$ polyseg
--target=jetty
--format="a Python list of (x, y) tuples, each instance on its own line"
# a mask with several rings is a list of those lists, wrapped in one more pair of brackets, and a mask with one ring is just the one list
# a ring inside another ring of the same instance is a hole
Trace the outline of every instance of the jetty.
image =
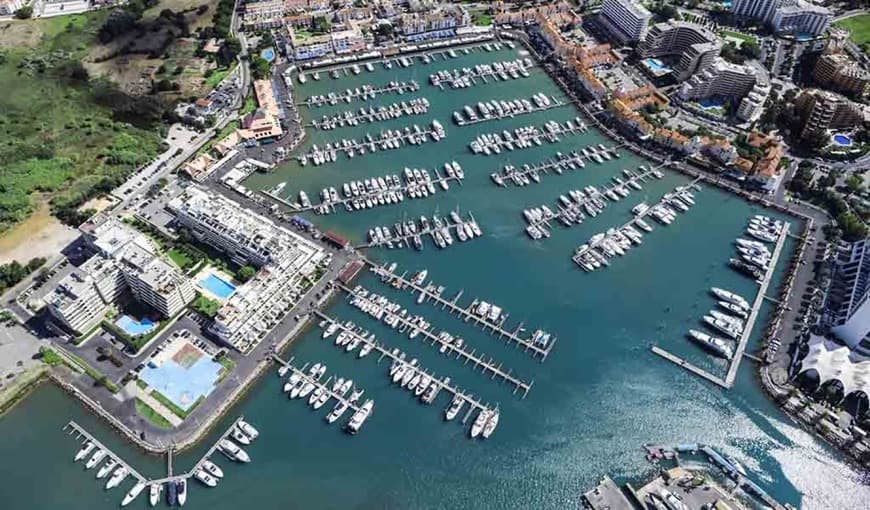
[[(98, 440), (91, 434), (76, 422), (71, 420), (61, 428), (66, 432), (73, 437), (80, 443), (84, 443), (89, 442), (95, 445), (94, 450), (99, 449), (106, 452), (106, 457), (99, 463), (101, 464), (107, 459), (111, 459), (115, 461), (118, 466), (123, 466), (132, 477), (138, 482), (145, 483), (149, 480), (145, 477), (104, 444)], [(87, 457), (81, 460), (86, 461)]]
[(406, 198), (412, 199), (421, 198), (427, 198), (435, 195), (437, 191), (431, 193), (427, 191), (423, 194), (416, 194), (417, 190), (421, 190), (430, 182), (436, 190), (444, 183), (454, 182), (462, 185), (462, 178), (455, 175), (441, 175), (437, 169), (433, 169), (435, 177), (423, 182), (406, 182), (399, 186), (392, 185), (385, 189), (380, 189), (369, 191), (365, 191), (356, 195), (340, 197), (336, 200), (328, 199), (322, 199), (321, 203), (307, 206), (296, 205), (295, 210), (299, 212), (313, 211), (318, 214), (328, 214), (336, 212), (337, 208), (342, 207), (349, 212), (384, 205), (389, 205), (402, 202)]
[(271, 357), (277, 363), (289, 369), (294, 373), (299, 375), (304, 381), (312, 383), (315, 387), (315, 392), (318, 388), (322, 388), (329, 396), (328, 402), (333, 399), (346, 405), (355, 412), (359, 411), (360, 407), (356, 402), (352, 402), (342, 395), (333, 391), (330, 384), (332, 377), (328, 378), (324, 383), (309, 376), (306, 370), (310, 364), (306, 363), (300, 368), (291, 364), (295, 358), (293, 357), (286, 361), (279, 357), (277, 353), (272, 353)]
[[(412, 241), (417, 237), (422, 238), (429, 235), (438, 247), (445, 248), (454, 243), (445, 241), (443, 245), (439, 243), (439, 238), (444, 239), (443, 232), (454, 233), (461, 228), (467, 233), (466, 224), (477, 224), (472, 213), (468, 212), (469, 219), (457, 222), (448, 217), (443, 218), (443, 223), (440, 228), (435, 225), (434, 221), (430, 221), (427, 226), (422, 224), (412, 232), (408, 232), (407, 228), (402, 231), (396, 231), (388, 226), (381, 226), (370, 229), (367, 242), (354, 246), (357, 250), (365, 248), (386, 246), (392, 248), (394, 243), (400, 247), (412, 245)], [(481, 236), (476, 235), (465, 240), (471, 240)], [(377, 235), (377, 228), (381, 229), (381, 236)]]
[[(437, 384), (441, 387), (433, 395), (432, 400), (424, 402), (430, 405), (442, 390), (446, 391), (455, 397), (460, 396), (471, 405), (461, 421), (465, 423), (471, 415), (475, 409), (482, 410), (493, 408), (488, 404), (484, 404), (472, 394), (461, 389), (450, 383), (450, 377), (438, 377), (434, 374), (424, 370), (420, 367), (415, 367), (422, 372), (429, 375), (432, 379), (432, 384)], [(378, 364), (385, 358), (401, 363), (410, 363), (407, 359), (401, 357), (401, 351), (394, 352), (387, 349), (379, 343), (359, 334), (335, 319), (316, 309), (315, 314), (328, 324), (336, 324), (340, 331), (346, 332), (360, 339), (362, 343), (373, 345), (372, 349), (380, 354), (377, 360)], [(521, 389), (523, 393), (521, 398), (525, 398), (531, 385), (525, 388), (516, 387), (514, 395)]]
[[(396, 317), (399, 324), (411, 330), (415, 329), (434, 346), (439, 345), (446, 355), (451, 356), (455, 354), (456, 358), (462, 360), (464, 365), (471, 363), (474, 369), (479, 367), (483, 373), (491, 374), (491, 379), (499, 378), (508, 383), (514, 385), (514, 393), (521, 390), (526, 394), (534, 382), (526, 382), (514, 375), (512, 369), (505, 370), (502, 363), (498, 363), (492, 358), (485, 359), (473, 349), (469, 351), (466, 345), (458, 345), (454, 342), (443, 339), (431, 332), (431, 328), (424, 328), (412, 323), (410, 319), (394, 313), (388, 312), (391, 316)], [(374, 304), (369, 298), (342, 284), (336, 284), (338, 288), (344, 291), (352, 298)], [(452, 338), (459, 338), (454, 335)]]
[(730, 389), (733, 385), (738, 370), (743, 357), (754, 358), (750, 355), (744, 352), (764, 300), (766, 292), (772, 278), (785, 241), (789, 234), (790, 223), (786, 222), (780, 232), (769, 264), (765, 274), (759, 283), (759, 288), (751, 307), (750, 313), (737, 344), (734, 355), (729, 362), (728, 369), (724, 378), (718, 377), (657, 346), (651, 346), (652, 352), (686, 369), (695, 374), (726, 389)]
[(403, 94), (406, 92), (413, 92), (420, 89), (419, 84), (414, 80), (407, 82), (392, 82), (384, 86), (377, 87), (365, 86), (352, 90), (348, 89), (344, 93), (338, 94), (331, 92), (326, 95), (316, 95), (309, 97), (306, 101), (297, 103), (298, 106), (302, 106), (317, 107), (327, 105), (335, 105), (342, 101), (349, 103), (356, 100), (364, 100), (373, 99), (379, 95), (391, 93)]
[(408, 116), (426, 114), (429, 110), (429, 101), (423, 97), (410, 100), (410, 102), (394, 103), (376, 108), (360, 108), (357, 112), (347, 111), (329, 116), (324, 116), (320, 119), (315, 119), (305, 125), (324, 130), (331, 130), (336, 128), (356, 126), (361, 123), (372, 123), (386, 121)]
[(500, 113), (496, 112), (487, 116), (479, 117), (475, 119), (463, 118), (460, 111), (456, 111), (453, 116), (458, 126), (469, 126), (491, 121), (501, 120), (507, 118), (511, 118), (545, 111), (566, 106), (566, 103), (555, 98), (549, 98), (549, 104), (533, 105), (529, 107), (518, 110), (507, 110)]
[(422, 301), (432, 303), (437, 307), (457, 315), (466, 322), (471, 322), (498, 339), (504, 339), (506, 343), (512, 343), (534, 357), (540, 357), (541, 362), (546, 360), (556, 342), (557, 338), (553, 337), (545, 347), (537, 345), (530, 339), (519, 336), (524, 329), (524, 323), (520, 323), (512, 330), (505, 329), (506, 315), (497, 322), (493, 322), (472, 312), (480, 302), (477, 298), (470, 305), (462, 307), (458, 302), (464, 291), (459, 292), (450, 300), (444, 298), (441, 293), (434, 292), (431, 285), (426, 287), (416, 284), (402, 275), (389, 271), (385, 265), (379, 265), (363, 257), (363, 261), (369, 264), (372, 272), (379, 275), (386, 281), (394, 282), (395, 288), (408, 290), (412, 295), (416, 293), (424, 295)]
[(443, 91), (450, 89), (460, 89), (487, 83), (490, 81), (519, 79), (531, 76), (529, 71), (537, 65), (529, 58), (506, 61), (501, 61), (484, 64), (479, 64), (472, 68), (467, 68), (437, 71), (429, 76), (430, 83)]
[(570, 135), (588, 132), (588, 126), (578, 117), (573, 121), (568, 121), (561, 123), (552, 120), (544, 123), (542, 128), (532, 125), (515, 128), (512, 133), (505, 131), (501, 133), (487, 133), (479, 135), (469, 142), (469, 148), (474, 155), (497, 155), (503, 151), (521, 150), (541, 145), (545, 143), (556, 143), (560, 141), (560, 136)]

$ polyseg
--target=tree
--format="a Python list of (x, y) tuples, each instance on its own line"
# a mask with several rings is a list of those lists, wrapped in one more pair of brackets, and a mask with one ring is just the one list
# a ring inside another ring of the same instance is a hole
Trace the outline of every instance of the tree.
[(312, 21), (312, 32), (316, 34), (322, 34), (329, 33), (331, 29), (331, 24), (329, 20), (324, 16), (317, 16)]
[(256, 274), (257, 270), (253, 266), (247, 265), (240, 268), (237, 273), (237, 277), (241, 282), (246, 282), (252, 278)]
[(14, 13), (15, 18), (20, 19), (28, 19), (32, 17), (33, 13), (33, 7), (29, 5), (17, 9)]
[(851, 193), (860, 193), (863, 189), (863, 179), (859, 176), (853, 174), (846, 179), (845, 183), (847, 187)]
[(264, 79), (268, 77), (270, 72), (270, 63), (262, 57), (258, 56), (254, 56), (251, 60), (251, 71), (255, 79)]

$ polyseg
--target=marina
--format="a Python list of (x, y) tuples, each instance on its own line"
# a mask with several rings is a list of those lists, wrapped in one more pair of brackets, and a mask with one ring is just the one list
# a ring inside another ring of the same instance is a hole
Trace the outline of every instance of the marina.
[[(461, 185), (464, 173), (458, 163), (449, 162), (444, 164), (442, 176), (436, 167), (431, 170), (405, 168), (401, 178), (396, 174), (346, 182), (341, 185), (341, 195), (335, 187), (324, 188), (321, 192), (321, 203), (312, 204), (306, 193), (300, 192), (298, 201), (293, 205), (297, 212), (312, 211), (318, 214), (333, 214), (340, 206), (349, 212), (385, 205), (397, 204), (407, 199), (425, 198), (436, 195), (437, 189), (448, 190), (450, 181)], [(269, 196), (274, 196), (275, 189)]]
[(375, 318), (396, 329), (400, 328), (408, 333), (409, 338), (413, 339), (420, 335), (433, 346), (438, 345), (441, 353), (450, 356), (455, 353), (457, 359), (462, 359), (465, 366), (471, 363), (474, 369), (480, 368), (482, 372), (491, 375), (491, 379), (499, 378), (514, 386), (514, 393), (522, 390), (525, 397), (534, 382), (526, 382), (514, 375), (512, 370), (504, 371), (502, 362), (497, 364), (493, 358), (485, 359), (478, 355), (476, 349), (469, 351), (460, 337), (450, 334), (443, 330), (436, 334), (432, 325), (420, 315), (410, 316), (405, 309), (402, 314), (397, 304), (389, 302), (386, 298), (376, 295), (361, 287), (351, 289), (341, 284), (337, 284), (338, 288), (346, 292), (352, 305)]
[[(529, 352), (535, 357), (540, 356), (541, 362), (545, 361), (556, 342), (557, 338), (538, 328), (528, 339), (518, 336), (526, 330), (522, 321), (511, 332), (503, 328), (509, 316), (499, 307), (475, 298), (472, 303), (466, 307), (462, 307), (458, 303), (464, 292), (460, 290), (452, 299), (448, 300), (443, 297), (444, 288), (430, 282), (426, 287), (422, 286), (425, 276), (421, 279), (420, 272), (410, 279), (405, 278), (407, 272), (400, 275), (386, 265), (379, 265), (367, 260), (372, 272), (377, 275), (386, 283), (398, 289), (407, 290), (412, 294), (417, 293), (417, 303), (430, 302), (467, 322), (471, 322), (492, 335), (523, 348), (524, 352)], [(485, 313), (479, 313), (485, 303)]]
[(757, 292), (752, 302), (746, 322), (739, 336), (733, 357), (730, 359), (725, 377), (718, 377), (680, 357), (673, 354), (655, 345), (651, 346), (652, 351), (656, 354), (673, 363), (678, 365), (695, 374), (726, 389), (733, 387), (737, 372), (744, 356), (752, 357), (745, 352), (747, 344), (751, 335), (769, 285), (772, 278), (790, 227), (789, 223), (785, 223), (776, 240), (772, 258), (763, 278), (759, 283)]
[(567, 227), (581, 224), (587, 217), (596, 217), (610, 202), (617, 202), (622, 198), (628, 197), (631, 189), (641, 191), (641, 183), (651, 176), (662, 175), (654, 169), (647, 169), (641, 166), (639, 174), (623, 168), (624, 179), (618, 176), (611, 177), (614, 183), (604, 188), (597, 188), (593, 186), (586, 186), (583, 190), (575, 189), (560, 195), (555, 211), (546, 205), (527, 209), (523, 211), (524, 218), (528, 224), (525, 231), (532, 239), (537, 240), (550, 237), (550, 222), (556, 220)]
[(336, 105), (341, 102), (348, 103), (355, 101), (365, 101), (374, 99), (381, 95), (394, 93), (400, 95), (418, 91), (421, 87), (415, 80), (404, 82), (391, 81), (387, 85), (381, 86), (364, 85), (353, 90), (347, 89), (343, 92), (338, 94), (331, 92), (325, 95), (319, 95), (311, 96), (303, 102), (297, 104), (311, 107), (317, 107), (329, 105)]
[[(583, 121), (577, 116), (573, 121), (569, 119), (563, 123), (551, 120), (544, 123), (542, 128), (531, 125), (517, 128), (512, 131), (505, 130), (500, 133), (488, 133), (479, 135), (469, 143), (469, 148), (473, 154), (496, 155), (503, 151), (509, 151), (527, 149), (547, 143), (551, 144), (558, 143), (562, 136), (586, 133), (589, 129)], [(619, 156), (614, 150), (612, 157), (609, 150), (604, 150), (602, 155), (596, 154), (590, 156), (600, 162)]]
[(246, 452), (233, 441), (246, 445), (258, 437), (259, 432), (240, 416), (219, 437), (214, 443), (199, 459), (189, 471), (178, 474), (173, 474), (173, 451), (169, 451), (166, 460), (167, 476), (156, 479), (149, 479), (141, 474), (77, 423), (71, 420), (63, 427), (64, 431), (73, 436), (84, 445), (74, 458), (75, 462), (83, 461), (87, 470), (96, 468), (106, 461), (97, 473), (98, 479), (108, 477), (110, 471), (115, 470), (106, 483), (106, 490), (119, 486), (127, 477), (132, 477), (136, 483), (129, 490), (121, 503), (122, 507), (132, 503), (147, 487), (149, 494), (149, 502), (152, 507), (158, 503), (165, 488), (166, 501), (169, 506), (185, 506), (188, 490), (188, 480), (193, 478), (198, 480), (207, 487), (215, 487), (224, 476), (222, 470), (210, 459), (218, 450), (231, 460), (243, 463), (250, 463), (250, 458)]
[(450, 70), (444, 70), (430, 74), (429, 79), (431, 84), (443, 90), (450, 90), (463, 89), (488, 83), (492, 80), (506, 81), (527, 78), (531, 75), (530, 70), (535, 66), (530, 58), (520, 58), (515, 60), (505, 61), (498, 61), (487, 64), (479, 64), (473, 67), (467, 67)]
[[(333, 334), (339, 334), (344, 333), (352, 338), (351, 342), (355, 342), (368, 347), (368, 352), (377, 352), (379, 356), (376, 362), (380, 363), (385, 357), (393, 362), (388, 376), (403, 387), (408, 387), (419, 374), (421, 378), (428, 377), (429, 382), (418, 393), (419, 383), (411, 388), (422, 403), (430, 405), (436, 400), (442, 390), (452, 395), (451, 405), (445, 409), (445, 420), (450, 421), (456, 416), (457, 412), (450, 413), (451, 408), (457, 406), (456, 402), (468, 403), (469, 407), (463, 414), (460, 422), (465, 424), (477, 409), (478, 414), (494, 409), (487, 404), (483, 404), (472, 394), (462, 390), (452, 384), (450, 377), (439, 377), (415, 364), (416, 359), (409, 361), (404, 353), (397, 349), (389, 350), (374, 340), (370, 335), (362, 334), (347, 322), (343, 323), (323, 313), (316, 312), (317, 316), (321, 318), (323, 331), (322, 338), (327, 339)], [(416, 375), (408, 376), (408, 383), (404, 383), (405, 373), (398, 373), (399, 366), (405, 366), (407, 371), (412, 366)], [(528, 392), (527, 388), (523, 394), (523, 399)]]
[(338, 153), (343, 153), (348, 159), (352, 159), (356, 154), (362, 155), (383, 151), (399, 149), (408, 145), (420, 145), (430, 141), (437, 142), (443, 139), (446, 134), (441, 124), (436, 120), (432, 120), (431, 127), (425, 129), (416, 124), (408, 126), (401, 130), (382, 130), (378, 135), (366, 134), (361, 142), (354, 139), (342, 139), (334, 143), (329, 143), (321, 150), (317, 145), (313, 145), (309, 151), (297, 157), (303, 166), (310, 160), (315, 167), (328, 162), (336, 162)]
[(566, 104), (555, 97), (550, 97), (540, 93), (534, 95), (529, 99), (518, 99), (481, 102), (476, 104), (476, 110), (470, 105), (465, 105), (462, 110), (453, 111), (453, 118), (455, 123), (460, 126), (468, 126), (485, 122), (492, 121), (545, 111), (550, 109), (562, 107)]
[(288, 380), (283, 389), (291, 399), (299, 398), (308, 399), (308, 403), (316, 410), (333, 400), (337, 403), (332, 411), (327, 416), (327, 421), (331, 423), (341, 417), (348, 408), (353, 412), (344, 429), (352, 434), (356, 434), (371, 413), (374, 406), (373, 400), (367, 399), (360, 404), (359, 400), (365, 391), (354, 387), (351, 380), (342, 378), (337, 379), (335, 384), (331, 385), (335, 376), (331, 376), (322, 384), (320, 380), (326, 371), (326, 366), (321, 363), (306, 363), (300, 368), (292, 365), (293, 357), (286, 361), (282, 360), (278, 355), (273, 353), (272, 358), (281, 366), (277, 372), (282, 379), (289, 373)]
[[(509, 183), (519, 187), (540, 183), (542, 175), (549, 175), (551, 171), (560, 175), (567, 170), (575, 170), (585, 168), (585, 160), (592, 160), (592, 155), (600, 150), (607, 153), (607, 149), (602, 144), (596, 149), (593, 145), (581, 149), (582, 153), (575, 150), (566, 155), (560, 152), (542, 162), (534, 164), (526, 163), (518, 170), (514, 165), (508, 164), (503, 167), (501, 173), (497, 172), (490, 173), (490, 178), (496, 185), (506, 188)], [(652, 169), (653, 175), (659, 179), (664, 176), (657, 168)], [(609, 150), (616, 156), (616, 146)]]
[(653, 216), (663, 227), (670, 224), (678, 217), (674, 209), (686, 213), (695, 203), (690, 189), (700, 190), (697, 179), (684, 186), (679, 186), (672, 192), (668, 193), (657, 203), (651, 206), (643, 202), (634, 207), (632, 211), (634, 218), (618, 227), (611, 228), (604, 232), (593, 235), (587, 242), (576, 249), (572, 259), (581, 268), (588, 273), (610, 265), (609, 260), (617, 256), (622, 256), (633, 247), (641, 244), (643, 235), (634, 227), (638, 227), (646, 232), (650, 232), (654, 229), (644, 220), (648, 216)]
[(324, 116), (318, 120), (314, 120), (308, 125), (323, 130), (330, 130), (362, 124), (380, 122), (410, 116), (426, 114), (429, 110), (429, 102), (425, 97), (421, 97), (385, 106), (373, 107), (362, 107), (356, 111), (347, 111), (330, 116)]
[(421, 215), (419, 222), (413, 219), (400, 221), (391, 226), (386, 225), (373, 227), (368, 232), (368, 243), (359, 245), (355, 248), (383, 247), (392, 248), (414, 247), (418, 252), (423, 250), (422, 238), (429, 236), (441, 250), (454, 244), (453, 235), (456, 235), (460, 243), (482, 237), (483, 232), (472, 213), (468, 211), (468, 219), (464, 219), (457, 210), (452, 210), (447, 217), (443, 218), (436, 213), (430, 218)]

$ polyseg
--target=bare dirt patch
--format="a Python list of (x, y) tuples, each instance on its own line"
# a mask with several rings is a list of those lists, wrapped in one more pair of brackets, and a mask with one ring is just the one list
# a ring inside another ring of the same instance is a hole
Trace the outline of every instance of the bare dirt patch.
[(49, 259), (55, 256), (66, 246), (78, 236), (78, 231), (62, 224), (51, 215), (47, 203), (42, 202), (38, 209), (26, 220), (20, 223), (0, 236), (0, 263), (6, 263), (16, 260), (23, 263), (34, 257), (44, 257)]

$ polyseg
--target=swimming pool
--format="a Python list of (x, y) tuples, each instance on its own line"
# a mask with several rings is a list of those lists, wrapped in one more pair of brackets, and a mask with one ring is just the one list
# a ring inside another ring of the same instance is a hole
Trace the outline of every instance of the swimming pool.
[(265, 48), (261, 53), (261, 57), (271, 63), (274, 59), (275, 58), (274, 51), (272, 48)]
[(724, 107), (724, 102), (719, 99), (705, 98), (697, 103), (704, 109), (715, 109)]
[(206, 290), (210, 293), (219, 298), (224, 299), (228, 298), (235, 291), (236, 287), (215, 275), (211, 273), (209, 275), (198, 282), (198, 285)]
[(644, 66), (652, 73), (658, 76), (660, 76), (671, 72), (671, 69), (664, 64), (661, 60), (654, 58), (647, 58), (642, 61)]
[(115, 324), (131, 336), (138, 336), (146, 334), (153, 330), (157, 325), (148, 318), (137, 320), (128, 315), (123, 315), (115, 321)]
[(836, 134), (831, 137), (834, 144), (844, 147), (852, 146), (852, 141), (850, 137), (846, 135), (842, 134)]

